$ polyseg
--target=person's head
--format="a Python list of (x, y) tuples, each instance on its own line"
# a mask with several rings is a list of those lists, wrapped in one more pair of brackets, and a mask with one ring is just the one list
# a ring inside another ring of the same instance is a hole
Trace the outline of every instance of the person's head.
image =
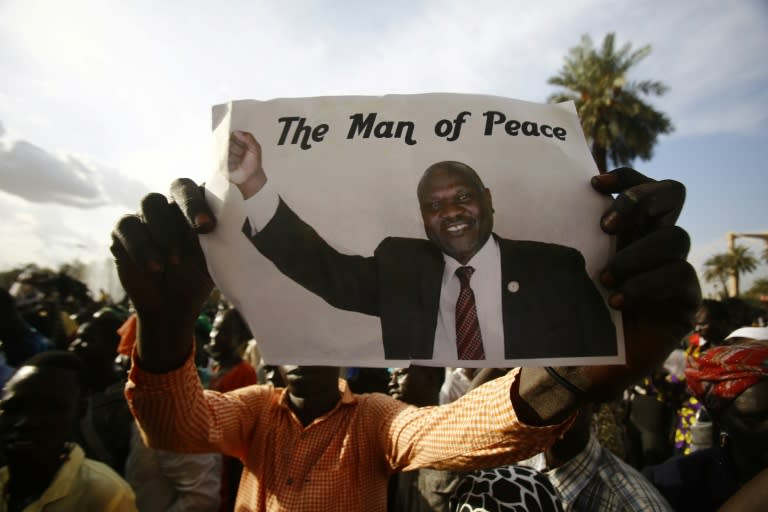
[(726, 336), (732, 329), (730, 323), (730, 316), (728, 310), (725, 305), (721, 302), (705, 298), (695, 316), (695, 329), (707, 342), (706, 348), (713, 346), (721, 345)]
[(248, 341), (252, 336), (248, 327), (241, 315), (236, 309), (228, 308), (218, 312), (214, 320), (212, 328), (210, 331), (210, 343), (204, 348), (212, 358), (218, 362), (223, 362), (240, 359), (239, 348), (242, 344)]
[(110, 310), (103, 310), (98, 312), (87, 322), (78, 327), (75, 340), (70, 343), (68, 350), (80, 358), (89, 370), (87, 376), (89, 387), (95, 390), (101, 390), (118, 379), (119, 375), (115, 370), (114, 362), (117, 355), (117, 347), (120, 341), (120, 336), (117, 331), (123, 323), (123, 319)]
[(698, 359), (691, 358), (685, 372), (688, 385), (693, 393), (704, 405), (712, 417), (727, 434), (731, 453), (744, 477), (751, 477), (758, 471), (768, 466), (768, 345), (765, 341), (747, 340), (728, 345), (711, 348)]
[(35, 355), (26, 362), (8, 382), (3, 390), (0, 402), (0, 445), (11, 468), (35, 470), (49, 469), (66, 454), (66, 445), (74, 425), (85, 409), (84, 393), (85, 383), (85, 367), (78, 357), (68, 351), (50, 351)]
[(412, 365), (406, 368), (393, 368), (389, 385), (389, 393), (392, 397), (405, 403), (420, 407), (439, 404), (439, 392), (445, 378), (445, 369), (441, 367), (431, 367)]
[(294, 397), (304, 399), (311, 399), (314, 397), (326, 396), (338, 391), (339, 373), (339, 367), (323, 366), (305, 366), (283, 365), (277, 367), (284, 383), (290, 394)]
[(464, 265), (481, 249), (490, 236), (493, 228), (493, 208), (490, 190), (486, 188), (477, 174), (472, 168), (460, 162), (446, 161), (433, 164), (423, 174), (418, 184), (417, 193), (426, 236), (444, 252)]
[(733, 329), (740, 327), (753, 325), (760, 315), (760, 310), (753, 306), (745, 300), (737, 297), (730, 297), (723, 300), (723, 304), (728, 312), (730, 323)]

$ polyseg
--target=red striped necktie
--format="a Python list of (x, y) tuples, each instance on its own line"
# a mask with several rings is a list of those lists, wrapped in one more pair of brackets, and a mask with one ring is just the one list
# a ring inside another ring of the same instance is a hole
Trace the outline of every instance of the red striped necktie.
[(474, 271), (474, 267), (464, 266), (456, 269), (456, 274), (460, 281), (461, 287), (456, 306), (456, 332), (458, 359), (463, 360), (484, 360), (485, 356), (482, 343), (482, 339), (479, 325), (474, 292), (468, 284)]

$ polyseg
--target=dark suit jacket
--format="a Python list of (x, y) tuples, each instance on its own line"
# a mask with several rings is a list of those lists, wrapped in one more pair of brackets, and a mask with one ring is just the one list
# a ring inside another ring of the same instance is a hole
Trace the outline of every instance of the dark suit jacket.
[[(444, 261), (441, 251), (429, 240), (389, 237), (380, 243), (371, 258), (341, 254), (329, 245), (281, 200), (276, 213), (264, 229), (253, 236), (249, 220), (244, 221), (243, 232), (260, 252), (274, 263), (281, 272), (335, 307), (380, 317), (386, 359), (432, 359)], [(500, 248), (502, 269), (501, 287), (505, 352), (506, 359), (594, 356), (611, 356), (617, 353), (615, 329), (602, 298), (585, 271), (583, 258), (577, 250), (564, 246), (528, 241), (511, 241), (495, 236)], [(517, 282), (517, 291), (509, 291), (508, 283)]]

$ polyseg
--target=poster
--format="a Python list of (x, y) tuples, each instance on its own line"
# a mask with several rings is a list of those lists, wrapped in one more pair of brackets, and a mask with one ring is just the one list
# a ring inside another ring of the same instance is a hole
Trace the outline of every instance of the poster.
[[(206, 197), (219, 221), (215, 232), (200, 237), (212, 277), (225, 296), (245, 315), (267, 364), (288, 364), (387, 367), (407, 365), (408, 361), (442, 366), (495, 367), (623, 363), (624, 353), (620, 315), (605, 305), (606, 292), (595, 280), (613, 249), (614, 241), (600, 230), (599, 219), (610, 200), (593, 191), (588, 180), (597, 173), (572, 104), (544, 105), (491, 96), (444, 94), (330, 97), (237, 101), (214, 107), (213, 118), (217, 165), (206, 187)], [(242, 184), (245, 154), (255, 166), (251, 139), (257, 143), (266, 186), (254, 193)], [(466, 286), (472, 289), (473, 300), (468, 302), (455, 268), (467, 263), (474, 268)], [(483, 348), (467, 359), (459, 353), (477, 340)]]

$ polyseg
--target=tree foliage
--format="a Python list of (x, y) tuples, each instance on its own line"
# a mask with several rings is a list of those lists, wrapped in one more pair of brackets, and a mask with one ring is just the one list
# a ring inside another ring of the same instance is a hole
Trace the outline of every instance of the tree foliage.
[(703, 276), (706, 282), (715, 282), (719, 284), (721, 288), (720, 294), (722, 298), (728, 297), (728, 278), (730, 275), (730, 269), (727, 260), (727, 254), (716, 254), (707, 259), (704, 263), (704, 271)]
[(707, 282), (719, 282), (723, 287), (723, 297), (729, 296), (728, 289), (728, 279), (732, 280), (734, 284), (734, 296), (740, 296), (739, 282), (740, 276), (754, 271), (757, 267), (758, 261), (752, 254), (748, 248), (744, 246), (736, 245), (731, 252), (724, 253), (713, 255), (705, 261), (704, 278)]
[(585, 133), (600, 173), (606, 172), (608, 158), (614, 166), (629, 165), (635, 158), (650, 159), (659, 135), (670, 133), (674, 130), (670, 119), (647, 103), (641, 97), (651, 95), (662, 96), (668, 88), (662, 82), (649, 80), (629, 81), (627, 75), (630, 69), (651, 53), (650, 44), (633, 51), (630, 43), (625, 43), (620, 49), (615, 49), (615, 34), (609, 33), (605, 37), (600, 48), (595, 48), (589, 35), (582, 36), (581, 44), (570, 49), (563, 66), (557, 74), (549, 79), (548, 83), (566, 89), (553, 94), (548, 98), (548, 102), (574, 101)]
[(760, 297), (768, 297), (768, 278), (760, 278), (755, 280), (753, 284), (749, 290), (745, 292), (745, 296), (755, 299), (760, 299)]

